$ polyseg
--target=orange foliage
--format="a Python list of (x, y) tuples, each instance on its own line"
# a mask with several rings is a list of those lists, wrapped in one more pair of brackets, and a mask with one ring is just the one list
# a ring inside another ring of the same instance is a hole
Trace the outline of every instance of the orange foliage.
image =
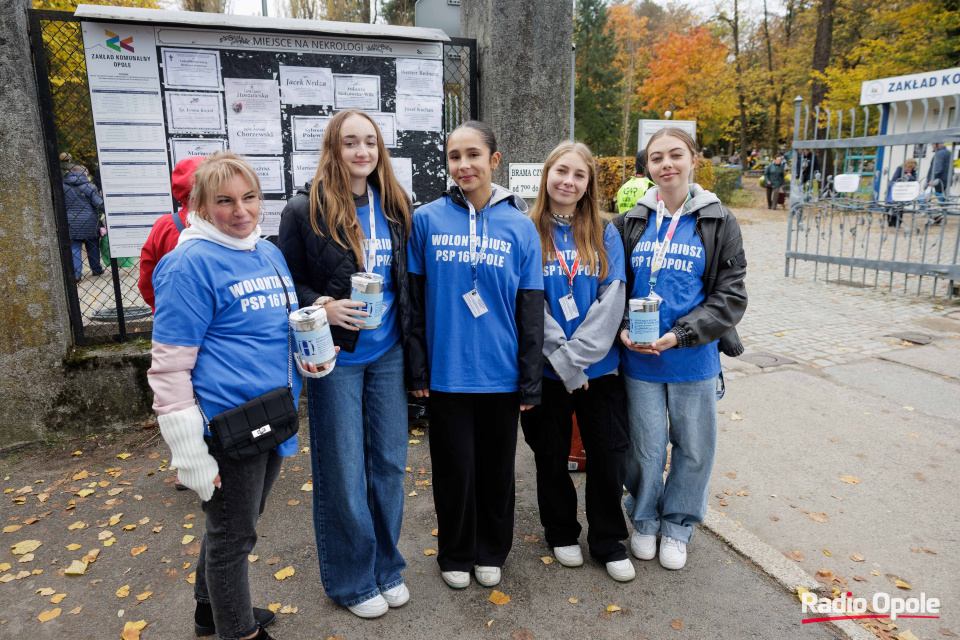
[(625, 158), (612, 156), (610, 157), (600, 157), (596, 158), (598, 169), (597, 173), (599, 192), (599, 198), (601, 210), (616, 213), (616, 195), (623, 183), (623, 168), (626, 160), (628, 169), (627, 179), (633, 176), (634, 157)]

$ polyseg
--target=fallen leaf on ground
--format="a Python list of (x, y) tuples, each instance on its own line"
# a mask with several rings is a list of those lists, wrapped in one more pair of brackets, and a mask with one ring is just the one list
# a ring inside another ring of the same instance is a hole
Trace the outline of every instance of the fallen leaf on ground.
[(105, 547), (109, 547), (113, 545), (116, 541), (116, 537), (111, 537), (104, 541), (103, 542), (103, 546)]
[(431, 535), (435, 537), (438, 536), (438, 528), (436, 528), (431, 531)]
[(71, 456), (77, 456), (82, 455), (83, 452), (79, 450), (72, 452)]
[(123, 492), (123, 488), (118, 487), (116, 488), (111, 489), (107, 492), (109, 496), (114, 496), (118, 495)]
[(840, 477), (841, 481), (850, 484), (858, 484), (861, 482), (860, 478), (850, 475), (845, 475)]
[(139, 640), (140, 636), (140, 631), (144, 629), (147, 625), (146, 620), (142, 620), (135, 622), (129, 621), (125, 623), (123, 631), (121, 633), (121, 640)]
[(909, 584), (902, 580), (898, 579), (894, 581), (895, 586), (902, 589), (907, 590), (913, 589), (912, 588)]
[(195, 536), (191, 535), (184, 535), (181, 542), (182, 545), (186, 545), (192, 543), (195, 538)]
[(900, 634), (896, 636), (897, 640), (919, 640), (919, 638), (909, 630), (905, 630)]
[(11, 550), (14, 555), (22, 555), (33, 552), (44, 544), (38, 540), (25, 540), (11, 546)]
[(312, 481), (306, 483), (301, 487), (301, 491), (311, 491), (313, 490), (313, 486)]
[(420, 440), (416, 439), (411, 439), (407, 442), (409, 442), (409, 444), (419, 444), (420, 442)]
[(491, 602), (496, 605), (504, 605), (511, 602), (511, 597), (497, 590), (494, 590), (488, 599)]
[(83, 562), (87, 562), (88, 564), (94, 562), (97, 558), (100, 552), (100, 548), (94, 548), (85, 556), (82, 559)]
[(251, 554), (252, 555), (248, 555), (248, 562), (252, 563), (255, 562), (260, 558), (258, 557), (260, 556)]
[(852, 561), (857, 562), (864, 562), (866, 557), (860, 554), (852, 554), (850, 557)]
[(732, 472), (728, 472), (724, 475), (730, 479), (736, 479), (737, 475), (736, 473)]
[(274, 574), (275, 580), (283, 580), (294, 575), (296, 570), (291, 566), (289, 566), (283, 569), (282, 569)]
[(578, 599), (576, 598), (570, 598), (569, 597), (568, 602), (572, 604), (576, 604), (578, 603)]
[(82, 498), (82, 497), (86, 497), (94, 493), (94, 489), (83, 489), (79, 491), (74, 494), (76, 495)]
[(548, 565), (553, 563), (553, 558), (549, 556), (544, 556), (539, 559), (546, 565)]
[(73, 551), (77, 550), (81, 548), (81, 545), (75, 543), (71, 543), (73, 544), (66, 545), (65, 548), (71, 551)]
[(24, 563), (31, 562), (34, 558), (35, 557), (33, 553), (28, 553), (21, 556), (18, 561), (20, 563)]
[(425, 549), (424, 551), (424, 555), (429, 556), (436, 555), (437, 551), (433, 549)]
[(195, 571), (190, 574), (186, 580), (189, 584), (195, 584), (196, 575)]
[(828, 516), (823, 512), (814, 512), (807, 514), (808, 518), (814, 521), (823, 523), (827, 523), (829, 520)]
[(914, 411), (915, 409), (914, 407), (908, 406), (903, 406), (902, 408), (907, 411)]
[(79, 614), (82, 610), (82, 605), (78, 606), (69, 612), (70, 615), (75, 615)]
[(416, 491), (412, 491), (408, 494), (408, 497), (415, 497), (418, 495)]
[(614, 612), (621, 611), (621, 607), (615, 604), (613, 604), (606, 607), (606, 611), (612, 613)]
[(267, 608), (271, 611), (275, 613), (279, 611), (283, 604), (279, 603), (272, 603), (274, 604), (269, 604)]
[(122, 453), (115, 456), (118, 458), (122, 460), (126, 460), (127, 458), (131, 457), (132, 454), (128, 453)]
[(269, 567), (270, 566), (278, 564), (281, 560), (280, 557), (272, 557), (268, 559), (267, 558), (266, 563)]
[(67, 595), (66, 593), (58, 593), (60, 594), (56, 594), (51, 598), (50, 602), (54, 604), (58, 604), (64, 599), (68, 596)]
[(936, 555), (937, 552), (931, 549), (925, 548), (923, 548), (923, 551), (928, 554)]
[(797, 550), (793, 552), (786, 557), (797, 562), (802, 562), (805, 558), (804, 554)]
[(739, 490), (735, 492), (735, 495), (741, 497), (745, 497), (750, 496), (748, 492), (744, 490)]
[(671, 628), (678, 630), (682, 629), (684, 625), (683, 621), (679, 620), (673, 620), (670, 624)]
[(854, 577), (853, 575), (853, 580), (860, 582), (869, 582), (869, 580), (864, 577), (859, 575), (855, 575)]
[(881, 572), (875, 570), (871, 570), (870, 573), (872, 575), (878, 576), (882, 575)]
[(130, 524), (123, 527), (123, 530), (127, 531), (131, 531), (136, 529), (138, 525), (134, 524)]
[(301, 502), (298, 500), (289, 500), (287, 503), (288, 506), (295, 506), (299, 504)]
[(142, 593), (137, 595), (136, 598), (139, 601), (143, 601), (150, 597), (153, 593), (152, 591), (146, 591)]
[(733, 421), (742, 421), (743, 419), (739, 411), (733, 411), (730, 416), (730, 420)]
[(829, 557), (833, 556), (832, 555), (832, 554), (829, 550), (825, 549), (822, 549), (823, 553)]
[(298, 606), (286, 605), (281, 608), (279, 612), (282, 614), (294, 614), (298, 612)]
[(71, 576), (69, 575), (79, 576), (84, 574), (86, 570), (88, 565), (80, 560), (73, 560), (71, 564), (65, 571), (65, 575)]
[(116, 597), (124, 598), (128, 596), (130, 590), (129, 585), (125, 585), (116, 591)]
[(528, 542), (533, 543), (539, 542), (540, 539), (535, 535), (529, 534), (531, 535), (526, 535), (524, 536), (524, 540)]
[(62, 610), (59, 607), (52, 610), (42, 612), (38, 615), (38, 619), (42, 624), (57, 617), (61, 614)]
[(10, 533), (15, 532), (22, 528), (22, 525), (16, 524), (18, 525), (9, 525), (5, 527), (4, 526), (3, 533)]
[(729, 506), (729, 504), (726, 500), (722, 499), (720, 499), (718, 504), (721, 506), (725, 506), (723, 507)]
[(35, 591), (35, 593), (45, 597), (50, 596), (56, 593), (56, 590), (51, 588), (40, 588)]

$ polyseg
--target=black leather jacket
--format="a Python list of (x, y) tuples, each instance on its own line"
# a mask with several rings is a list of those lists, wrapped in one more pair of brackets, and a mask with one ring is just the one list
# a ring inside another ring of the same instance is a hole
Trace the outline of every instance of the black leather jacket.
[[(672, 330), (677, 336), (679, 348), (698, 346), (719, 340), (719, 350), (732, 358), (741, 355), (744, 350), (735, 328), (742, 318), (747, 306), (747, 294), (744, 281), (747, 266), (740, 229), (735, 217), (727, 208), (718, 203), (712, 203), (690, 214), (696, 216), (696, 231), (704, 247), (705, 265), (703, 280), (705, 300), (689, 313), (677, 320)], [(628, 297), (633, 288), (634, 272), (629, 267), (629, 256), (644, 232), (651, 212), (645, 205), (638, 205), (627, 213), (615, 217), (613, 222), (624, 241), (624, 248), (628, 263), (626, 272)], [(627, 307), (618, 335), (629, 326)]]
[[(351, 289), (350, 277), (360, 270), (353, 252), (333, 241), (322, 216), (318, 216), (318, 224), (323, 235), (319, 236), (314, 232), (310, 220), (309, 193), (311, 183), (309, 181), (286, 205), (281, 216), (278, 245), (285, 258), (294, 282), (300, 307), (309, 306), (321, 296), (329, 296), (335, 299), (349, 298)], [(405, 350), (410, 332), (410, 300), (407, 275), (406, 233), (403, 224), (388, 221), (392, 247), (391, 278), (396, 291), (395, 296), (399, 317), (402, 344)], [(360, 333), (331, 325), (331, 332), (335, 345), (348, 352), (354, 352)]]

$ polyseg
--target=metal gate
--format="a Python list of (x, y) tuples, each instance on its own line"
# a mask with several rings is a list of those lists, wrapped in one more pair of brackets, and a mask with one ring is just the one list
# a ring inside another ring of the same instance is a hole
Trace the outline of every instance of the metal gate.
[[(785, 276), (796, 276), (799, 263), (812, 278), (856, 287), (883, 288), (921, 295), (954, 297), (960, 278), (960, 200), (949, 185), (927, 180), (927, 175), (905, 175), (906, 158), (924, 151), (931, 142), (944, 143), (955, 149), (960, 141), (960, 94), (945, 98), (915, 100), (907, 104), (908, 113), (906, 131), (895, 131), (897, 105), (880, 105), (874, 108), (850, 109), (844, 124), (844, 112), (808, 107), (801, 113), (802, 99), (796, 99), (794, 152), (785, 266)], [(902, 202), (895, 199), (894, 190), (914, 181), (919, 196)], [(844, 173), (852, 184), (840, 190), (837, 177)], [(915, 124), (914, 101), (917, 115), (922, 114), (920, 125)]]
[[(73, 201), (68, 203), (63, 182), (70, 169), (86, 179), (70, 178), (71, 182), (89, 180), (98, 196), (92, 197), (90, 188), (82, 187), (95, 206), (99, 195), (99, 170), (80, 22), (71, 12), (39, 10), (29, 10), (29, 22), (31, 43), (59, 243), (74, 342), (78, 346), (110, 343), (150, 337), (152, 330), (152, 312), (139, 293), (139, 258), (109, 258), (109, 240), (102, 216), (90, 234), (85, 203), (76, 196), (77, 189), (72, 189)], [(477, 67), (476, 40), (453, 38), (443, 46), (445, 104), (444, 120), (447, 131), (467, 120), (478, 118)]]

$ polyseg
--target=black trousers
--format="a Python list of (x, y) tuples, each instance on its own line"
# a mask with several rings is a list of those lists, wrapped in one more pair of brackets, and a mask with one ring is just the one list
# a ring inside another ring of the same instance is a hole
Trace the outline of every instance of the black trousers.
[(572, 435), (572, 415), (575, 411), (587, 459), (586, 502), (589, 554), (602, 563), (628, 558), (621, 541), (627, 538), (628, 532), (621, 504), (625, 477), (625, 457), (629, 442), (625, 392), (621, 376), (610, 374), (589, 381), (589, 388), (568, 393), (560, 381), (543, 377), (542, 405), (523, 413), (521, 420), (525, 438), (535, 454), (538, 504), (546, 542), (551, 548), (577, 544), (581, 529), (577, 516), (577, 493), (567, 467)]
[(520, 400), (519, 393), (447, 393), (431, 390), (428, 401), (430, 442), (435, 507), (438, 519), (438, 563), (442, 571), (470, 571), (474, 565), (500, 567), (504, 564), (512, 546), (515, 505), (515, 461)]

